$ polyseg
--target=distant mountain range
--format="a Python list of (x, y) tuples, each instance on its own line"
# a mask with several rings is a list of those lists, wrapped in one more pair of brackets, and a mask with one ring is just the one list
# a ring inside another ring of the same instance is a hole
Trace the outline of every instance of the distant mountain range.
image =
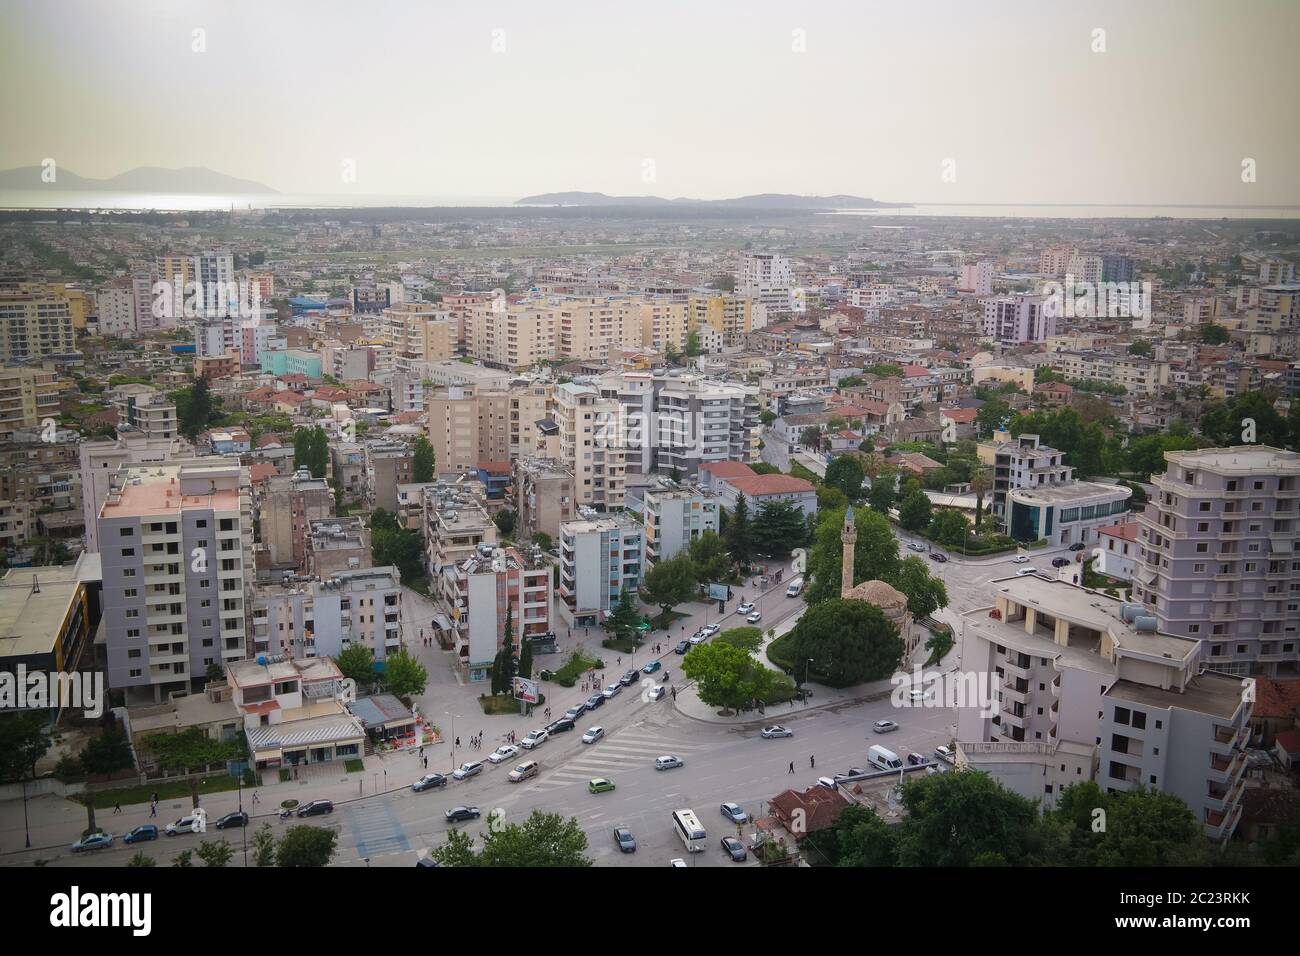
[(106, 179), (95, 179), (80, 176), (66, 168), (56, 168), (56, 182), (48, 183), (42, 180), (43, 166), (27, 166), (0, 171), (0, 189), (19, 190), (86, 191), (173, 194), (273, 194), (277, 191), (260, 183), (236, 178), (206, 168), (194, 167), (175, 169), (157, 167), (137, 167)]
[(515, 205), (582, 206), (710, 206), (728, 208), (767, 209), (808, 209), (812, 210), (910, 207), (911, 203), (889, 203), (861, 197), (846, 195), (820, 196), (803, 196), (791, 194), (768, 193), (716, 200), (702, 200), (687, 198), (668, 199), (652, 196), (610, 196), (604, 193), (571, 191), (541, 194), (522, 198)]

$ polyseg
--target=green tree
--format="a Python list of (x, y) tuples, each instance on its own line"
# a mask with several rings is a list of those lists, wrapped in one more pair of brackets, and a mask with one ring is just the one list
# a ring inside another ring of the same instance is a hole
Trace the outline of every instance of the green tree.
[(295, 428), (293, 441), (295, 470), (307, 469), (314, 478), (325, 478), (328, 462), (328, 436), (320, 426), (304, 427)]
[(882, 363), (867, 367), (864, 371), (867, 374), (879, 377), (903, 377), (904, 373), (902, 367), (896, 364), (890, 363)]
[(763, 634), (761, 628), (749, 626), (742, 626), (727, 629), (717, 634), (712, 643), (716, 644), (720, 643), (733, 645), (749, 653), (755, 652), (762, 646)]
[(424, 693), (428, 678), (426, 669), (406, 651), (402, 650), (396, 654), (387, 656), (383, 676), (384, 685), (388, 692), (405, 700)]
[(688, 357), (698, 357), (702, 352), (698, 332), (692, 331), (687, 336), (684, 348), (684, 355)]
[(533, 544), (544, 551), (549, 552), (554, 546), (552, 539), (546, 532), (538, 531), (533, 536), (532, 540)]
[(930, 524), (932, 506), (929, 498), (922, 490), (915, 490), (903, 499), (899, 507), (899, 520), (902, 527), (911, 532), (921, 532)]
[(749, 506), (745, 494), (737, 494), (735, 505), (726, 529), (726, 541), (733, 559), (741, 565), (748, 565), (753, 552), (753, 530), (749, 516)]
[(1128, 348), (1128, 352), (1132, 355), (1145, 357), (1151, 355), (1153, 351), (1152, 343), (1147, 340), (1138, 340), (1131, 343)]
[[(841, 535), (845, 512), (828, 512), (819, 514), (812, 545), (809, 550), (807, 567), (811, 580), (804, 592), (805, 603), (811, 605), (839, 596), (843, 550)], [(855, 508), (856, 545), (854, 551), (854, 583), (875, 579), (884, 579), (898, 564), (898, 543), (888, 519), (866, 508)]]
[(136, 852), (130, 859), (127, 864), (128, 867), (156, 867), (156, 863), (153, 859), (142, 852)]
[(827, 510), (837, 510), (842, 511), (848, 507), (848, 498), (838, 488), (827, 485), (820, 485), (816, 489), (818, 511)]
[(574, 816), (567, 819), (558, 814), (534, 810), (522, 824), (508, 823), (491, 826), (485, 835), (483, 848), (477, 859), (477, 866), (500, 868), (570, 868), (591, 866), (591, 860), (585, 855), (588, 845), (587, 836)]
[(1014, 417), (1013, 409), (1005, 402), (1000, 400), (990, 400), (977, 410), (975, 422), (978, 436), (983, 439), (989, 438), (995, 431)]
[(415, 440), (412, 464), (412, 478), (415, 483), (423, 483), (432, 482), (434, 478), (435, 458), (434, 449), (426, 437), (420, 436)]
[[(1087, 867), (1112, 866), (1152, 867), (1197, 865), (1206, 861), (1210, 849), (1200, 823), (1182, 800), (1163, 791), (1149, 791), (1141, 787), (1131, 791), (1106, 793), (1093, 781), (1071, 785), (1062, 791), (1055, 808), (1044, 813), (1044, 826), (1058, 829), (1066, 850), (1055, 862)], [(1104, 820), (1104, 827), (1098, 830), (1096, 823)]]
[(26, 778), (35, 778), (35, 765), (48, 751), (52, 743), (43, 718), (33, 714), (19, 714), (0, 719), (0, 782), (16, 782)]
[(892, 472), (882, 472), (873, 482), (868, 492), (867, 499), (869, 505), (872, 510), (882, 515), (887, 515), (895, 503), (896, 496), (895, 485), (896, 475)]
[(934, 514), (929, 523), (928, 534), (934, 541), (949, 547), (963, 546), (966, 542), (969, 531), (969, 527), (966, 517), (959, 512), (949, 509), (943, 509)]
[(916, 620), (931, 616), (934, 612), (948, 604), (948, 594), (942, 581), (931, 575), (924, 561), (914, 556), (910, 556), (900, 561), (896, 569), (889, 573), (885, 580), (908, 598), (908, 609)]
[[(1251, 427), (1254, 433), (1253, 443), (1280, 447), (1288, 444), (1291, 436), (1291, 422), (1274, 409), (1271, 394), (1255, 391), (1241, 393), (1229, 401), (1214, 403), (1204, 410), (1200, 419), (1200, 428), (1208, 440), (1216, 446), (1228, 447), (1246, 444)], [(1163, 465), (1158, 471), (1163, 473)]]
[(533, 670), (533, 644), (525, 638), (522, 642), (522, 647), (519, 659), (519, 664), (518, 668), (519, 676), (526, 679), (531, 679)]
[(174, 392), (169, 396), (176, 405), (178, 428), (184, 436), (192, 440), (201, 432), (205, 431), (219, 415), (219, 410), (212, 398), (207, 380), (199, 377), (187, 388)]
[(698, 537), (692, 539), (688, 545), (688, 554), (696, 570), (698, 583), (721, 582), (728, 580), (731, 574), (731, 559), (725, 542), (716, 532), (706, 530)]
[(621, 592), (618, 603), (602, 625), (610, 637), (616, 639), (631, 639), (637, 637), (642, 620), (642, 616), (636, 601), (635, 592), (629, 589)]
[(753, 542), (762, 554), (775, 556), (788, 554), (795, 548), (807, 545), (808, 529), (802, 507), (790, 501), (771, 501), (763, 504), (759, 509), (753, 525)]
[(446, 842), (441, 846), (433, 849), (430, 853), (430, 858), (445, 867), (472, 867), (478, 865), (478, 856), (473, 852), (473, 840), (464, 830), (453, 828), (447, 832)]
[(515, 511), (507, 509), (503, 509), (497, 513), (493, 520), (502, 536), (508, 539), (513, 533), (516, 525), (517, 517)]
[(177, 855), (173, 860), (173, 867), (184, 868), (188, 868), (192, 867), (193, 850), (187, 849)]
[(117, 725), (113, 724), (91, 739), (80, 753), (80, 760), (86, 774), (102, 774), (106, 775), (135, 766), (129, 741), (126, 735)]
[(863, 469), (857, 457), (852, 455), (841, 455), (832, 460), (827, 467), (824, 482), (828, 486), (835, 487), (842, 491), (851, 502), (861, 496), (863, 480)]
[(223, 839), (215, 841), (201, 841), (195, 852), (207, 867), (220, 868), (227, 866), (233, 855), (233, 849), (227, 841)]
[(1025, 862), (1034, 843), (1038, 819), (1035, 803), (1003, 788), (987, 774), (970, 770), (959, 770), (911, 780), (903, 785), (902, 797), (907, 813), (899, 826), (898, 861), (901, 866), (964, 867), (976, 865), (977, 860), (986, 865), (1019, 865)]
[(904, 645), (894, 624), (885, 617), (879, 608), (863, 601), (836, 598), (809, 605), (792, 630), (780, 640), (779, 656), (789, 661), (797, 679), (805, 661), (811, 660), (810, 672), (815, 672), (828, 686), (841, 687), (882, 679), (893, 672), (903, 652)]
[(646, 603), (658, 605), (665, 617), (677, 605), (693, 599), (697, 591), (697, 576), (695, 567), (688, 553), (681, 553), (674, 557), (659, 561), (646, 573), (642, 596)]
[(1199, 335), (1200, 340), (1203, 344), (1214, 345), (1221, 345), (1227, 343), (1230, 337), (1228, 330), (1224, 327), (1213, 323), (1208, 323), (1200, 326)]
[(337, 838), (336, 832), (325, 828), (301, 825), (290, 828), (280, 840), (276, 848), (277, 866), (282, 867), (324, 867), (328, 865), (336, 852)]
[(334, 659), (344, 677), (352, 679), (361, 688), (368, 688), (373, 682), (375, 678), (373, 653), (370, 648), (360, 642), (353, 642), (344, 647)]
[(271, 827), (268, 823), (263, 823), (252, 837), (254, 866), (263, 868), (275, 866), (275, 841)]
[(853, 803), (841, 812), (833, 825), (809, 835), (804, 844), (816, 857), (839, 867), (891, 867), (897, 865), (898, 849), (897, 829), (884, 822), (871, 807)]
[(760, 413), (760, 422), (765, 426), (771, 425), (776, 420), (777, 416), (774, 412), (768, 409)]
[(774, 685), (775, 674), (754, 660), (748, 651), (734, 644), (714, 642), (697, 646), (690, 651), (683, 660), (683, 671), (695, 682), (700, 701), (711, 707), (719, 707), (729, 710), (744, 707), (769, 695)]

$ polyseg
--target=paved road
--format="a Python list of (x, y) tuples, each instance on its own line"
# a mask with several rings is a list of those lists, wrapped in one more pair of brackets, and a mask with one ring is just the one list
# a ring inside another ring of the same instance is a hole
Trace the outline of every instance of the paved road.
[[(752, 815), (766, 811), (766, 801), (789, 786), (811, 786), (818, 776), (865, 764), (867, 748), (877, 741), (900, 753), (913, 750), (928, 754), (952, 738), (953, 712), (939, 708), (895, 709), (889, 699), (852, 703), (787, 719), (794, 738), (762, 740), (756, 727), (724, 727), (692, 720), (674, 712), (668, 702), (646, 702), (631, 688), (581, 721), (583, 728), (600, 722), (608, 736), (592, 745), (582, 745), (579, 732), (564, 734), (534, 750), (543, 772), (524, 784), (511, 784), (505, 779), (514, 762), (489, 767), (479, 776), (424, 793), (405, 791), (338, 804), (333, 815), (306, 821), (335, 828), (339, 834), (338, 865), (412, 865), (421, 851), (442, 844), (448, 828), (444, 811), (459, 804), (479, 806), (484, 818), (461, 825), (474, 835), (484, 831), (494, 810), (508, 821), (522, 821), (534, 808), (576, 817), (589, 838), (589, 854), (598, 865), (665, 865), (674, 857), (688, 857), (672, 829), (670, 811), (687, 805), (694, 809), (709, 833), (708, 850), (689, 859), (696, 866), (732, 866), (717, 841), (736, 830), (718, 810), (722, 801), (736, 801)], [(77, 857), (69, 853), (20, 854), (4, 858), (5, 865), (31, 865), (33, 855), (53, 865), (123, 866), (138, 849), (165, 866), (183, 849), (196, 847), (201, 837), (187, 834), (135, 847), (121, 846)], [(636, 854), (621, 854), (611, 839), (614, 826), (630, 827), (639, 844)], [(872, 735), (869, 725), (883, 716), (898, 720), (903, 729), (890, 735)], [(586, 782), (597, 775), (615, 780), (616, 791), (592, 796)], [(686, 765), (666, 772), (653, 769), (655, 756), (676, 754)], [(222, 833), (237, 850), (232, 865), (243, 865), (239, 830)], [(270, 818), (277, 834), (289, 824)]]

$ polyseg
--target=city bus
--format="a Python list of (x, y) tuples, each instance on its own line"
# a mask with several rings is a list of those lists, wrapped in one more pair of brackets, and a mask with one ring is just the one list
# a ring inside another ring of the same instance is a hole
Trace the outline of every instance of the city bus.
[(672, 815), (675, 830), (688, 852), (702, 852), (705, 848), (706, 832), (693, 811), (688, 808), (675, 810)]

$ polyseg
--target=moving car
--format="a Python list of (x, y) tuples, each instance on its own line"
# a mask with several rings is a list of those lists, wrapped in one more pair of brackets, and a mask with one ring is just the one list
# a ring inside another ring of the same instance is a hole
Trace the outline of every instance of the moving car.
[(160, 834), (156, 825), (146, 824), (136, 827), (123, 836), (123, 842), (127, 844), (156, 840)]
[(583, 744), (590, 744), (604, 737), (605, 733), (602, 727), (598, 726), (593, 726), (581, 738)]
[(566, 711), (564, 716), (569, 719), (575, 720), (583, 714), (587, 709), (585, 704), (581, 704), (570, 708)]
[(685, 655), (693, 645), (691, 639), (684, 639), (679, 641), (675, 647), (675, 652), (680, 655)]
[(1028, 562), (1029, 558), (1023, 555), (1018, 555), (1011, 559), (1012, 563), (1023, 564)]
[(549, 736), (548, 730), (540, 728), (531, 731), (521, 740), (520, 745), (523, 749), (531, 750), (547, 740)]
[(873, 723), (872, 728), (874, 733), (887, 733), (895, 731), (899, 729), (898, 723), (892, 720), (886, 719), (881, 719)]
[(656, 660), (650, 662), (642, 669), (644, 674), (651, 674), (659, 671), (662, 667), (662, 663)]
[(625, 827), (616, 827), (613, 831), (615, 841), (621, 851), (625, 853), (630, 853), (635, 852), (636, 848), (635, 840), (630, 830)]
[(647, 691), (647, 699), (650, 701), (657, 701), (663, 698), (665, 691), (665, 687), (661, 684), (655, 686)]
[(297, 812), (297, 817), (306, 817), (329, 814), (333, 812), (334, 808), (333, 802), (329, 800), (318, 800), (309, 802), (301, 807)]
[(789, 597), (797, 597), (802, 593), (803, 585), (802, 580), (796, 580), (787, 587), (786, 595)]
[(630, 669), (625, 672), (619, 680), (620, 684), (625, 687), (630, 686), (637, 682), (638, 678), (638, 672), (634, 669)]
[(164, 829), (165, 835), (174, 836), (183, 833), (191, 833), (196, 832), (201, 818), (197, 815), (187, 815), (172, 823), (167, 825)]
[(589, 793), (593, 794), (611, 791), (615, 790), (615, 785), (613, 781), (607, 778), (602, 778), (598, 777), (590, 780), (588, 785)]
[(439, 773), (432, 773), (424, 776), (415, 782), (411, 788), (414, 792), (423, 792), (428, 790), (447, 786), (447, 780), (445, 776)]
[(602, 693), (606, 699), (611, 699), (620, 693), (623, 685), (620, 683), (616, 683), (607, 686)]
[(922, 545), (916, 542), (908, 542), (907, 547), (910, 550), (915, 552), (922, 553), (927, 549)]
[(756, 624), (760, 622), (762, 618), (761, 611), (756, 610), (746, 616), (746, 621), (751, 624)]
[(448, 822), (456, 822), (473, 819), (477, 819), (481, 816), (479, 808), (459, 806), (445, 812), (445, 816)]
[(932, 551), (930, 555), (931, 560), (940, 563), (946, 563), (948, 560), (947, 556), (940, 552)]
[(920, 688), (914, 688), (908, 693), (909, 700), (913, 702), (919, 702), (925, 700), (927, 696), (927, 691)]
[(1058, 557), (1052, 561), (1052, 566), (1056, 568), (1064, 567), (1070, 565), (1071, 561), (1067, 558), (1063, 557)]
[(561, 718), (548, 725), (546, 729), (549, 735), (553, 735), (557, 733), (572, 731), (576, 725), (572, 719), (566, 718)]
[(751, 602), (744, 602), (736, 608), (737, 613), (742, 614), (747, 614), (755, 609), (755, 605)]
[(747, 813), (737, 804), (732, 802), (722, 803), (720, 809), (722, 815), (734, 823), (740, 824), (747, 823), (749, 819)]
[(1084, 550), (1087, 546), (1084, 542), (1077, 542), (1071, 545), (1070, 545), (1068, 551), (1075, 552)]
[(724, 837), (720, 842), (723, 849), (730, 857), (733, 862), (744, 862), (747, 858), (747, 852), (741, 841), (733, 837)]
[(235, 827), (242, 827), (247, 826), (249, 819), (247, 812), (237, 811), (225, 815), (216, 821), (215, 828), (218, 830)]
[(1031, 566), (1027, 566), (1021, 568), (1016, 571), (1016, 576), (1022, 576), (1036, 574), (1037, 570)]
[(539, 764), (535, 761), (530, 760), (520, 764), (508, 774), (508, 778), (509, 782), (516, 783), (537, 775), (540, 769)]
[(658, 770), (664, 770), (683, 766), (684, 764), (680, 758), (672, 755), (663, 755), (655, 759), (655, 768)]
[(763, 728), (760, 735), (765, 739), (770, 739), (792, 737), (794, 732), (783, 726), (779, 725), (774, 725)]
[(105, 848), (111, 845), (114, 838), (112, 834), (100, 831), (90, 834), (73, 843), (70, 849), (74, 853)]
[(483, 762), (475, 761), (463, 763), (462, 766), (453, 772), (453, 777), (458, 780), (463, 780), (475, 775), (480, 774), (483, 770)]
[(602, 694), (595, 694), (587, 700), (585, 706), (587, 711), (591, 711), (603, 705), (606, 700)]
[(487, 757), (488, 761), (494, 764), (498, 764), (514, 758), (519, 754), (519, 747), (512, 745), (503, 745)]

